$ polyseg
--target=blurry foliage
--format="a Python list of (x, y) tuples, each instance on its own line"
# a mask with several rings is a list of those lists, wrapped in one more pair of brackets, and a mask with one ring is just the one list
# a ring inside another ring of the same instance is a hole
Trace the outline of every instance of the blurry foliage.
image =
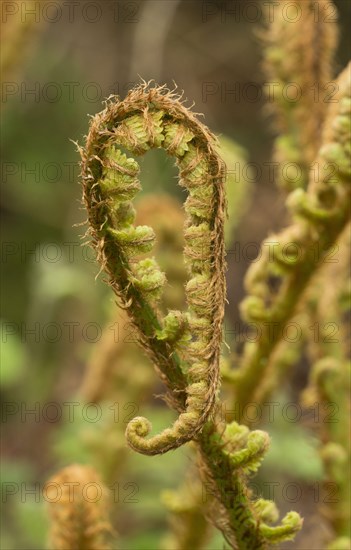
[[(21, 345), (20, 339), (18, 335), (14, 335), (11, 339), (7, 337), (5, 342), (3, 339), (0, 351), (0, 356), (1, 370), (0, 375), (1, 387), (4, 388), (12, 386), (19, 382), (23, 374), (25, 361), (25, 351)], [(1, 334), (5, 333), (7, 325), (6, 321), (1, 321)]]
[[(18, 92), (3, 100), (2, 127), (6, 142), (1, 144), (3, 149), (2, 254), (2, 274), (7, 287), (2, 292), (1, 396), (4, 403), (35, 403), (76, 401), (85, 366), (91, 357), (94, 344), (86, 341), (78, 330), (73, 342), (66, 335), (53, 344), (41, 336), (38, 343), (33, 336), (21, 337), (21, 325), (32, 329), (34, 324), (63, 323), (68, 319), (79, 323), (79, 328), (92, 321), (106, 327), (113, 316), (114, 300), (100, 278), (91, 284), (98, 271), (90, 253), (88, 262), (79, 241), (83, 230), (72, 225), (85, 217), (77, 215), (81, 193), (78, 183), (77, 155), (68, 138), (80, 139), (87, 127), (87, 114), (100, 110), (101, 100), (88, 101), (81, 91), (85, 83), (94, 81), (101, 83), (102, 96), (126, 91), (132, 55), (131, 41), (136, 25), (117, 23), (108, 18), (93, 26), (77, 18), (72, 25), (64, 17), (59, 24), (38, 24), (21, 29), (10, 26), (5, 37), (7, 49), (1, 51), (3, 66), (7, 71), (9, 58), (15, 59), (14, 70), (2, 73), (3, 80), (18, 85)], [(109, 482), (121, 474), (118, 510), (112, 519), (119, 534), (118, 544), (125, 550), (158, 548), (168, 529), (162, 501), (154, 496), (166, 488), (177, 490), (178, 482), (192, 466), (194, 458), (189, 450), (180, 449), (163, 457), (148, 458), (126, 450), (124, 443), (124, 425), (111, 423), (105, 411), (112, 403), (108, 401), (101, 404), (103, 412), (101, 421), (94, 423), (84, 420), (81, 402), (71, 423), (65, 415), (55, 423), (40, 416), (40, 421), (21, 421), (18, 414), (4, 418), (1, 481), (29, 489), (24, 500), (20, 491), (8, 497), (2, 508), (0, 546), (5, 550), (46, 548), (48, 525), (45, 502), (29, 492), (39, 483), (40, 489), (52, 472), (72, 462), (94, 465)], [(259, 48), (252, 39), (252, 24), (242, 20), (239, 25), (229, 18), (225, 25), (218, 14), (204, 21), (200, 3), (181, 1), (175, 10), (173, 23), (163, 45), (163, 65), (159, 81), (177, 82), (196, 103), (197, 110), (204, 111), (210, 128), (227, 133), (220, 140), (224, 159), (241, 163), (250, 160), (259, 163), (269, 158), (272, 142), (265, 119), (260, 114), (263, 102), (230, 103), (230, 95), (223, 101), (220, 91), (223, 84), (229, 86), (235, 81), (245, 84), (255, 78), (260, 85), (265, 77), (257, 72)], [(322, 465), (317, 453), (315, 437), (310, 430), (282, 422), (268, 426), (272, 436), (272, 445), (257, 482), (261, 484), (266, 474), (271, 480), (281, 465), (279, 474), (311, 484), (322, 477)], [(247, 208), (251, 234), (259, 241), (268, 230), (282, 222), (279, 206), (269, 219), (263, 206), (277, 203), (274, 187), (266, 175), (251, 186), (249, 179), (237, 181), (237, 167), (233, 166), (234, 175), (228, 178), (229, 199), (232, 185), (235, 191), (229, 204), (229, 223), (227, 227), (227, 244), (242, 236), (242, 218)], [(174, 183), (176, 171), (162, 151), (153, 151), (142, 159), (141, 180), (144, 193), (167, 192), (181, 201), (184, 195)], [(158, 401), (149, 401), (147, 414), (158, 431), (172, 420), (172, 413)], [(49, 101), (41, 94), (23, 93), (37, 86), (40, 91), (47, 82), (57, 83), (62, 94), (58, 101)], [(122, 488), (127, 482), (138, 483), (138, 503), (125, 503), (126, 491)], [(350, 17), (350, 3), (337, 1), (341, 31)], [(347, 57), (347, 33), (341, 32), (341, 45), (336, 66), (343, 66)], [(206, 101), (203, 97), (203, 82), (214, 82), (220, 90)], [(223, 538), (217, 533), (207, 546), (211, 550), (223, 548)], [(73, 102), (65, 83), (79, 82)], [(61, 255), (55, 262), (47, 258), (50, 244)], [(118, 401), (122, 407), (130, 398), (127, 393)], [(250, 149), (250, 159), (237, 143)], [(347, 547), (335, 542), (333, 548), (340, 550)], [(234, 263), (235, 275), (244, 268)], [(139, 68), (144, 78), (154, 77)], [(153, 57), (145, 45), (146, 56)], [(73, 259), (69, 246), (74, 245)]]

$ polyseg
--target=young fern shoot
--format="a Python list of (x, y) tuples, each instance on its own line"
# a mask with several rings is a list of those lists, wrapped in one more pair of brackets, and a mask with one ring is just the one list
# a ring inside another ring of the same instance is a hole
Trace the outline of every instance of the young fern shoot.
[[(215, 148), (215, 139), (206, 127), (185, 107), (177, 96), (163, 87), (150, 87), (143, 84), (131, 91), (123, 101), (112, 95), (106, 103), (106, 108), (92, 119), (85, 147), (81, 148), (83, 195), (89, 218), (89, 230), (100, 264), (108, 275), (109, 283), (127, 311), (137, 331), (139, 341), (153, 362), (169, 392), (167, 399), (180, 414), (175, 423), (160, 434), (147, 438), (151, 430), (150, 422), (146, 418), (137, 417), (127, 425), (126, 435), (129, 445), (137, 451), (149, 455), (159, 454), (177, 448), (197, 435), (213, 412), (219, 381), (219, 363), (225, 295), (225, 270), (223, 229), (225, 213), (225, 196), (224, 191), (225, 167)], [(155, 234), (150, 226), (133, 226), (135, 214), (131, 201), (141, 188), (138, 178), (139, 166), (135, 159), (127, 154), (142, 155), (152, 148), (162, 148), (175, 159), (179, 170), (180, 185), (189, 192), (185, 205), (186, 220), (184, 230), (185, 243), (184, 256), (189, 275), (185, 290), (188, 307), (187, 311), (170, 311), (163, 317), (157, 305), (165, 284), (165, 277), (154, 258), (141, 256), (154, 248)]]
[[(61, 470), (49, 479), (45, 488), (48, 498), (48, 508), (50, 520), (50, 548), (56, 550), (110, 550), (112, 546), (112, 539), (113, 531), (109, 519), (110, 497), (108, 489), (104, 485), (95, 469), (89, 466), (77, 464), (72, 464)], [(98, 500), (91, 500), (87, 498), (84, 492), (88, 485), (93, 485), (98, 489), (100, 496)], [(56, 498), (59, 493), (60, 497)]]
[[(269, 107), (275, 116), (275, 124), (279, 133), (275, 141), (274, 158), (282, 166), (297, 165), (299, 169), (297, 177), (292, 180), (281, 176), (278, 181), (284, 188), (290, 191), (297, 187), (307, 188), (310, 166), (314, 161), (321, 145), (321, 135), (328, 104), (335, 101), (335, 93), (337, 89), (332, 81), (334, 76), (333, 69), (334, 56), (338, 42), (337, 11), (332, 0), (296, 0), (293, 6), (301, 16), (291, 20), (287, 15), (292, 6), (290, 0), (279, 0), (279, 6), (264, 33), (263, 47), (265, 52), (263, 66), (268, 82), (267, 88), (270, 99)], [(292, 87), (296, 92), (296, 97), (290, 94)]]
[[(242, 312), (247, 321), (259, 323), (263, 330), (258, 341), (246, 344), (240, 367), (236, 374), (236, 390), (240, 414), (249, 401), (255, 400), (269, 368), (273, 353), (280, 342), (286, 326), (297, 310), (313, 277), (320, 270), (327, 255), (338, 241), (350, 220), (350, 183), (351, 179), (349, 146), (350, 140), (350, 111), (351, 100), (350, 63), (339, 76), (336, 82), (338, 91), (336, 103), (331, 104), (325, 122), (322, 143), (315, 163), (318, 168), (318, 178), (312, 168), (307, 190), (297, 189), (288, 197), (288, 204), (294, 215), (294, 223), (273, 238), (269, 238), (266, 242), (267, 246), (259, 261), (251, 266), (246, 276), (246, 287), (249, 294), (242, 304)], [(274, 294), (269, 283), (271, 275), (280, 277), (280, 289)], [(269, 326), (275, 326), (274, 336), (270, 334)], [(274, 254), (271, 258), (271, 248), (274, 244)], [(336, 171), (331, 171), (331, 165)]]
[[(234, 422), (226, 426), (219, 418), (217, 403), (220, 352), (225, 296), (224, 221), (226, 206), (224, 189), (225, 166), (217, 152), (215, 138), (181, 102), (178, 96), (162, 87), (149, 87), (143, 84), (131, 91), (122, 102), (116, 97), (109, 98), (105, 109), (92, 119), (85, 146), (81, 148), (83, 195), (89, 218), (89, 233), (99, 261), (108, 276), (108, 281), (135, 326), (141, 346), (152, 360), (157, 371), (168, 390), (167, 401), (179, 414), (177, 420), (160, 434), (148, 437), (152, 427), (146, 418), (137, 418), (128, 424), (126, 434), (128, 443), (134, 450), (149, 455), (162, 454), (194, 439), (198, 450), (200, 470), (217, 502), (216, 511), (210, 515), (231, 546), (240, 550), (265, 550), (269, 545), (292, 539), (301, 527), (302, 521), (298, 514), (290, 511), (277, 526), (277, 513), (272, 504), (262, 499), (255, 501), (247, 484), (248, 475), (256, 471), (269, 445), (269, 436), (264, 432), (250, 430)], [(185, 289), (187, 311), (171, 310), (165, 316), (159, 306), (166, 279), (154, 258), (144, 256), (153, 249), (155, 234), (149, 226), (133, 226), (135, 214), (131, 201), (140, 189), (138, 164), (130, 155), (144, 155), (149, 149), (161, 147), (175, 159), (179, 169), (180, 183), (189, 193), (185, 204), (184, 257), (189, 276)]]

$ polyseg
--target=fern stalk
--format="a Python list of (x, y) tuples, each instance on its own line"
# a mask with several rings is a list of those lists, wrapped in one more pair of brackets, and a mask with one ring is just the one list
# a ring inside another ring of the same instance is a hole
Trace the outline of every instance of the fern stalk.
[[(309, 168), (316, 156), (321, 145), (321, 135), (328, 104), (334, 102), (336, 88), (332, 80), (333, 76), (332, 67), (338, 40), (338, 31), (336, 19), (336, 8), (332, 0), (298, 0), (293, 4), (287, 0), (280, 0), (274, 11), (274, 16), (263, 37), (264, 51), (263, 68), (268, 80), (266, 84), (271, 102), (270, 106), (280, 135), (276, 138), (274, 156), (281, 169), (291, 163), (298, 167), (300, 177), (292, 184), (281, 177), (280, 183), (284, 188), (306, 187), (308, 183)], [(297, 16), (290, 18), (290, 9), (296, 10)]]
[[(309, 187), (306, 192), (299, 188), (290, 195), (288, 202), (295, 216), (295, 223), (277, 235), (270, 238), (264, 244), (268, 245), (258, 262), (250, 267), (246, 279), (246, 285), (249, 295), (242, 304), (242, 312), (247, 320), (258, 323), (261, 329), (261, 336), (257, 342), (245, 346), (243, 358), (237, 378), (237, 396), (239, 415), (243, 413), (246, 404), (256, 400), (256, 392), (265, 377), (273, 353), (281, 339), (287, 325), (297, 311), (300, 302), (311, 280), (321, 267), (328, 253), (336, 243), (350, 219), (350, 153), (349, 149), (351, 96), (350, 89), (350, 64), (341, 74), (337, 80), (338, 91), (337, 102), (330, 107), (324, 130), (323, 141), (316, 162), (319, 169), (319, 178), (315, 178), (315, 172), (311, 170)], [(268, 281), (271, 275), (280, 276), (280, 287), (277, 294), (272, 292)], [(272, 248), (268, 248), (271, 243), (277, 243), (271, 258)], [(330, 169), (330, 162), (336, 169), (335, 175)], [(292, 253), (287, 253), (292, 243)]]
[[(300, 528), (302, 522), (298, 514), (288, 513), (280, 526), (270, 526), (277, 519), (272, 504), (262, 500), (254, 504), (247, 486), (247, 474), (256, 470), (269, 445), (268, 435), (258, 431), (252, 432), (234, 422), (225, 427), (213, 419), (216, 413), (221, 335), (225, 296), (225, 272), (223, 224), (226, 204), (224, 190), (225, 167), (216, 149), (214, 137), (180, 101), (174, 94), (162, 88), (141, 85), (129, 93), (123, 102), (114, 97), (109, 99), (104, 110), (93, 118), (85, 147), (81, 149), (84, 198), (89, 217), (89, 231), (101, 265), (108, 275), (110, 285), (127, 311), (138, 332), (139, 342), (152, 360), (161, 378), (168, 388), (168, 401), (180, 414), (174, 425), (158, 435), (147, 438), (151, 427), (148, 419), (136, 418), (127, 426), (126, 435), (129, 445), (136, 451), (150, 455), (164, 453), (194, 439), (199, 449), (201, 470), (211, 485), (222, 510), (222, 521), (218, 525), (232, 546), (243, 550), (267, 548), (269, 544), (292, 538)], [(158, 306), (165, 279), (154, 258), (140, 259), (143, 254), (152, 250), (154, 238), (153, 230), (147, 226), (134, 227), (134, 210), (130, 201), (141, 188), (137, 178), (138, 166), (134, 159), (124, 154), (122, 147), (137, 156), (154, 147), (162, 147), (175, 158), (179, 168), (181, 185), (187, 189), (184, 256), (190, 278), (186, 286), (187, 312), (171, 311), (164, 317)]]

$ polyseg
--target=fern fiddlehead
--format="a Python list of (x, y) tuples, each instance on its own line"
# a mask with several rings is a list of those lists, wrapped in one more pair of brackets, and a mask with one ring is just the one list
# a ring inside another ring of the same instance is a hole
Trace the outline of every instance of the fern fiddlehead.
[[(291, 3), (287, 0), (279, 0), (275, 15), (264, 35), (264, 47), (265, 53), (263, 67), (268, 79), (267, 90), (270, 97), (270, 106), (274, 112), (277, 128), (280, 134), (275, 141), (274, 157), (281, 167), (292, 164), (300, 169), (294, 181), (281, 177), (279, 183), (289, 190), (299, 187), (307, 188), (310, 164), (314, 161), (321, 143), (321, 135), (328, 104), (333, 102), (335, 88), (331, 81), (334, 75), (332, 71), (333, 61), (338, 41), (338, 30), (336, 20), (336, 8), (331, 0), (297, 0), (294, 5), (300, 16), (291, 21), (287, 15)], [(292, 97), (288, 96), (293, 88)], [(284, 174), (284, 170), (279, 171)]]
[[(49, 511), (51, 523), (50, 534), (50, 548), (61, 550), (73, 550), (78, 548), (82, 550), (108, 550), (112, 548), (112, 537), (113, 531), (109, 519), (110, 496), (107, 488), (102, 482), (95, 469), (89, 466), (74, 464), (66, 467), (50, 478), (45, 488), (49, 504)], [(84, 491), (89, 484), (96, 487), (100, 495), (98, 499), (93, 501), (86, 498)]]
[[(295, 216), (294, 223), (274, 238), (268, 239), (260, 261), (250, 267), (246, 280), (246, 286), (250, 294), (242, 303), (242, 311), (247, 320), (258, 322), (262, 328), (262, 337), (252, 345), (246, 345), (241, 366), (237, 373), (237, 395), (240, 413), (250, 400), (254, 399), (267, 370), (273, 353), (280, 341), (285, 327), (296, 311), (298, 305), (312, 278), (321, 267), (328, 252), (338, 240), (350, 219), (349, 201), (351, 180), (349, 143), (350, 137), (350, 64), (340, 75), (336, 81), (338, 89), (337, 102), (331, 105), (326, 119), (322, 145), (316, 160), (319, 171), (318, 178), (311, 170), (309, 187), (306, 192), (298, 188), (288, 198), (288, 203)], [(280, 287), (277, 293), (272, 292), (269, 282), (271, 275), (280, 277)], [(331, 162), (335, 168), (335, 175), (330, 169)], [(273, 257), (270, 244), (275, 246)], [(288, 254), (291, 246), (293, 252)], [(271, 328), (275, 329), (272, 335)]]
[(254, 500), (248, 484), (248, 478), (251, 474), (256, 472), (268, 449), (270, 440), (268, 434), (259, 430), (251, 431), (246, 427), (233, 422), (224, 428), (218, 423), (208, 422), (199, 437), (200, 461), (200, 471), (204, 480), (206, 491), (216, 499), (215, 511), (212, 515), (212, 521), (222, 532), (225, 538), (232, 548), (239, 550), (266, 550), (272, 544), (293, 539), (302, 526), (303, 521), (297, 512), (290, 512), (284, 516), (280, 525), (272, 525), (277, 521), (279, 514), (273, 502), (262, 499)]
[[(141, 85), (129, 93), (123, 102), (112, 96), (107, 102), (105, 110), (92, 119), (85, 147), (81, 148), (84, 201), (88, 212), (91, 238), (102, 267), (108, 275), (110, 285), (129, 314), (138, 332), (139, 341), (153, 361), (169, 392), (168, 399), (180, 414), (172, 427), (164, 430), (161, 434), (146, 438), (151, 429), (150, 421), (140, 416), (127, 425), (126, 435), (129, 445), (137, 451), (150, 455), (162, 453), (175, 448), (192, 439), (199, 433), (214, 408), (219, 380), (219, 360), (225, 295), (223, 230), (225, 209), (224, 181), (225, 168), (216, 150), (213, 136), (180, 101), (174, 94), (162, 88)], [(141, 254), (152, 251), (155, 235), (150, 226), (133, 226), (135, 214), (131, 201), (141, 188), (138, 178), (139, 167), (135, 159), (126, 155), (122, 148), (135, 155), (142, 155), (150, 149), (163, 147), (176, 160), (180, 175), (180, 185), (187, 189), (184, 255), (190, 278), (186, 286), (187, 312), (171, 311), (163, 318), (157, 308), (157, 303), (166, 280), (154, 258), (140, 258)]]
[[(217, 419), (216, 395), (218, 386), (222, 319), (225, 299), (223, 225), (226, 204), (223, 190), (225, 169), (215, 149), (213, 136), (181, 103), (176, 96), (162, 88), (148, 88), (143, 84), (130, 92), (124, 102), (111, 97), (104, 111), (93, 118), (85, 147), (80, 149), (82, 160), (83, 195), (89, 216), (90, 234), (102, 267), (107, 272), (109, 282), (137, 329), (140, 343), (153, 362), (168, 390), (168, 401), (180, 414), (174, 425), (155, 437), (147, 438), (151, 426), (147, 419), (137, 418), (128, 425), (126, 433), (129, 445), (137, 451), (150, 455), (163, 453), (195, 438), (200, 458), (200, 468), (211, 487), (221, 511), (221, 520), (217, 523), (231, 546), (241, 550), (266, 549), (270, 543), (291, 539), (300, 528), (302, 521), (297, 514), (288, 514), (281, 525), (264, 530), (266, 523), (272, 524), (278, 518), (270, 511), (272, 504), (265, 501), (254, 502), (247, 486), (247, 473), (256, 471), (269, 443), (268, 436), (262, 432), (252, 432), (234, 423), (226, 428)], [(166, 281), (154, 258), (139, 257), (152, 249), (154, 238), (153, 230), (147, 226), (133, 226), (135, 212), (130, 201), (140, 189), (137, 163), (123, 152), (122, 147), (134, 154), (143, 154), (152, 147), (164, 147), (169, 154), (175, 156), (180, 170), (180, 182), (190, 193), (185, 204), (185, 262), (191, 277), (186, 286), (187, 312), (171, 311), (163, 317), (157, 304)], [(217, 510), (211, 517), (216, 518)]]

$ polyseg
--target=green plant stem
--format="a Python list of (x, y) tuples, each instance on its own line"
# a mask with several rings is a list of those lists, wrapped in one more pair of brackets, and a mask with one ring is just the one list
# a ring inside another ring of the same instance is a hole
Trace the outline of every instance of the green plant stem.
[(224, 451), (223, 441), (221, 435), (222, 430), (214, 421), (207, 423), (199, 437), (198, 443), (205, 475), (205, 490), (215, 497), (222, 507), (224, 517), (220, 525), (223, 535), (231, 546), (240, 550), (262, 550), (267, 548), (267, 542), (259, 531), (257, 514), (254, 513), (252, 501), (243, 474), (233, 467), (229, 456)]
[[(277, 345), (283, 338), (285, 327), (296, 313), (307, 288), (313, 277), (319, 270), (350, 220), (350, 201), (351, 185), (349, 141), (350, 137), (350, 64), (341, 74), (337, 80), (338, 93), (337, 102), (331, 105), (324, 127), (323, 142), (316, 161), (320, 173), (317, 178), (312, 170), (307, 192), (299, 189), (289, 196), (288, 203), (295, 215), (295, 223), (276, 237), (277, 247), (273, 252), (273, 259), (267, 255), (263, 255), (258, 263), (251, 266), (246, 281), (247, 287), (251, 295), (242, 303), (242, 310), (247, 320), (257, 322), (260, 329), (260, 336), (254, 344), (246, 344), (237, 380), (236, 395), (240, 422), (246, 405), (256, 400), (256, 392), (265, 377)], [(271, 274), (280, 276), (280, 288), (275, 295), (270, 289), (269, 278)], [(287, 252), (291, 244), (298, 248), (298, 254), (291, 258)], [(335, 173), (330, 170), (331, 162), (335, 169)]]

